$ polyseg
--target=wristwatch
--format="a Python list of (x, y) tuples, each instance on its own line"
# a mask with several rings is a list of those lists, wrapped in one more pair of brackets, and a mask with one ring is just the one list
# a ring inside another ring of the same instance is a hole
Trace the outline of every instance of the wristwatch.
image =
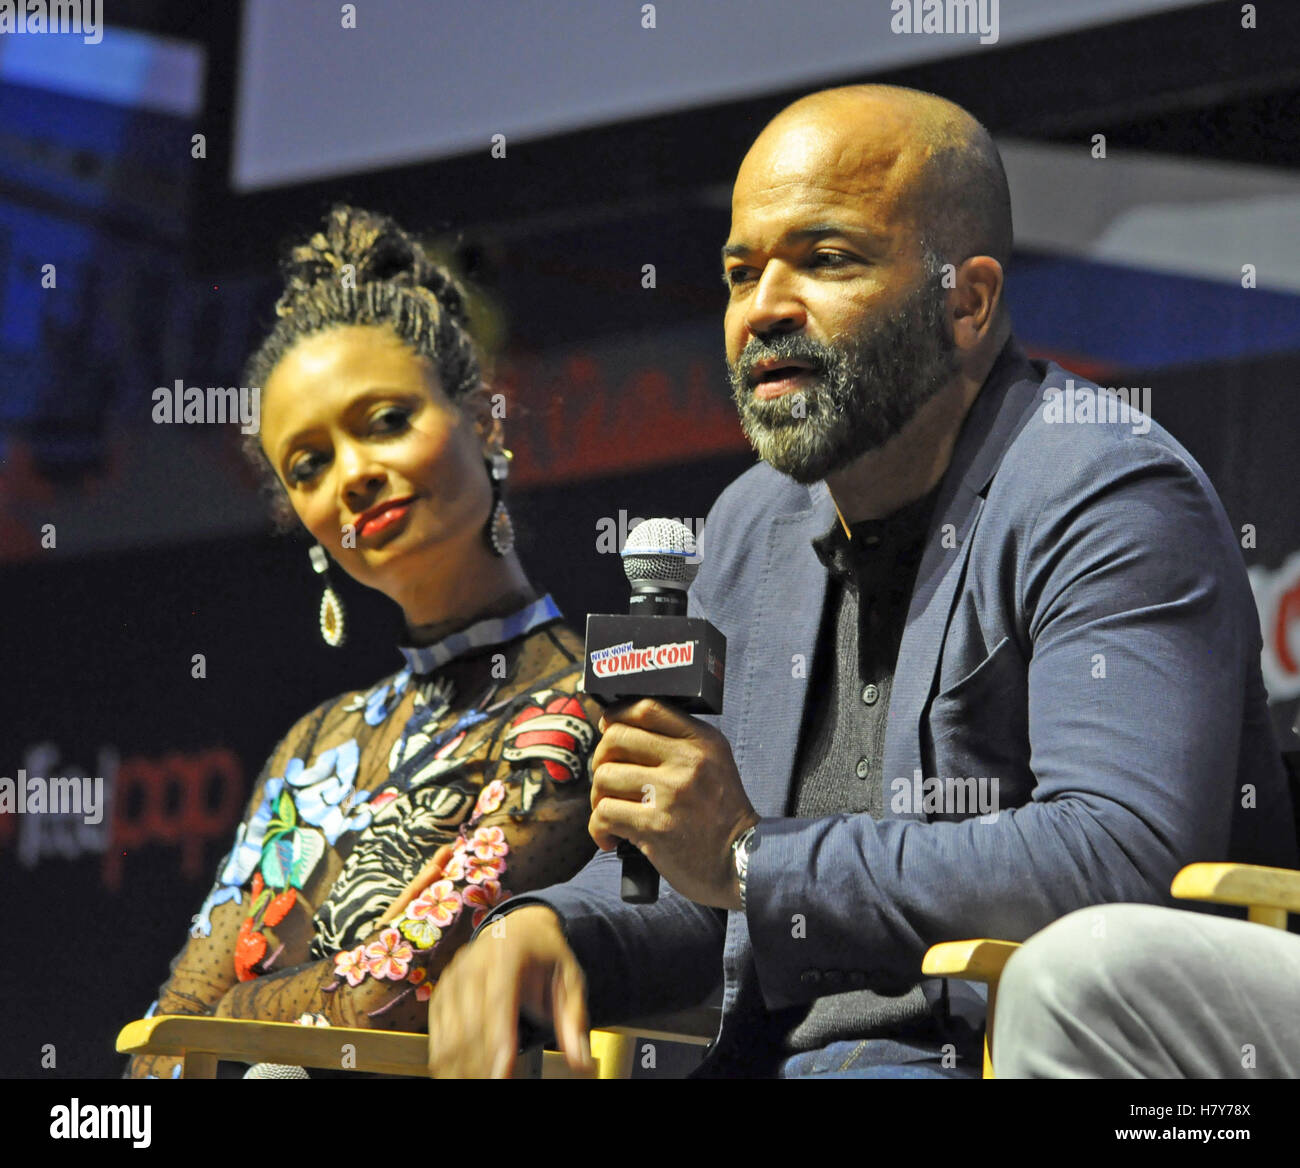
[(738, 879), (742, 911), (746, 910), (747, 874), (751, 852), (756, 848), (756, 826), (751, 826), (739, 835), (732, 845), (733, 858)]

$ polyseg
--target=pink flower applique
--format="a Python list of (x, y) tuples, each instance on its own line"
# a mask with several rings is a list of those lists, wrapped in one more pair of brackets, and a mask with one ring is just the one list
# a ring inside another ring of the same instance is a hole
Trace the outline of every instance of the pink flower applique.
[(465, 879), (470, 884), (481, 884), (487, 881), (497, 880), (507, 867), (505, 858), (482, 859), (477, 856), (471, 856), (467, 861)]
[(418, 1002), (427, 1002), (431, 996), (434, 982), (427, 978), (427, 970), (422, 967), (413, 968), (407, 979), (415, 988), (415, 995)]
[(497, 826), (483, 827), (476, 830), (470, 844), (475, 857), (484, 860), (492, 860), (506, 855), (509, 850), (502, 827)]
[(366, 968), (371, 975), (379, 979), (401, 980), (406, 977), (414, 954), (412, 947), (402, 937), (397, 928), (389, 927), (382, 930), (378, 938), (365, 946)]
[(462, 908), (462, 897), (454, 888), (451, 880), (444, 878), (433, 883), (422, 892), (407, 906), (406, 916), (414, 920), (427, 920), (441, 928), (449, 927), (458, 917)]
[(334, 955), (335, 969), (335, 977), (346, 978), (350, 986), (358, 986), (366, 975), (367, 967), (363, 946), (358, 946), (351, 951), (339, 952)]
[(472, 813), (471, 822), (497, 810), (504, 801), (507, 791), (505, 784), (497, 778), (485, 786), (480, 793)]
[(467, 854), (466, 850), (467, 846), (466, 840), (462, 837), (457, 839), (451, 856), (443, 867), (443, 877), (456, 882), (462, 881), (465, 877)]
[(478, 884), (473, 884), (466, 888), (463, 895), (465, 904), (473, 906), (474, 910), (472, 926), (476, 929), (492, 908), (510, 898), (512, 894), (503, 888), (498, 880), (490, 879)]

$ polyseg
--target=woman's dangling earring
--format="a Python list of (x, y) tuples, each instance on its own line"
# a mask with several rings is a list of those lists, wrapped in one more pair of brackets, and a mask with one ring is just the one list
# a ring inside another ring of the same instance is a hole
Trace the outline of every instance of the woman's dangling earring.
[(512, 522), (502, 498), (502, 485), (509, 472), (509, 464), (513, 453), (503, 449), (489, 454), (486, 458), (491, 484), (493, 503), (485, 531), (488, 543), (494, 554), (500, 557), (506, 556), (513, 548), (515, 536)]
[(310, 548), (309, 555), (313, 569), (316, 573), (325, 576), (325, 588), (321, 601), (319, 613), (320, 630), (323, 640), (330, 646), (336, 648), (343, 646), (345, 638), (345, 617), (342, 602), (330, 583), (328, 572), (329, 563), (327, 553), (319, 543)]

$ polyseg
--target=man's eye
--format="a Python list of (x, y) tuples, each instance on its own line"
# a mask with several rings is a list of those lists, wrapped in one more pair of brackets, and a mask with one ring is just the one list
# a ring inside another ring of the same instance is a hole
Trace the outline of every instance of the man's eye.
[(813, 253), (810, 261), (813, 266), (828, 267), (838, 267), (850, 263), (851, 257), (841, 252), (824, 250)]
[(746, 281), (749, 277), (749, 270), (744, 268), (737, 267), (724, 271), (722, 277), (723, 283), (729, 288)]

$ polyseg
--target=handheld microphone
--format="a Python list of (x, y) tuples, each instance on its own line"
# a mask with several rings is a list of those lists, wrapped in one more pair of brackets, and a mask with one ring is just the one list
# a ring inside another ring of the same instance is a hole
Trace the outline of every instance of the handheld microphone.
[[(699, 567), (694, 537), (685, 525), (669, 519), (650, 519), (632, 528), (621, 554), (632, 591), (628, 615), (588, 614), (582, 687), (585, 692), (607, 703), (647, 697), (670, 701), (687, 712), (718, 714), (723, 710), (726, 639), (708, 620), (687, 617), (687, 590)], [(659, 895), (659, 874), (634, 844), (620, 840), (617, 853), (622, 861), (622, 899), (629, 903), (654, 903)]]
[(246, 1079), (306, 1079), (310, 1077), (304, 1067), (281, 1064), (277, 1064), (262, 1062), (250, 1066), (247, 1072), (242, 1077)]

